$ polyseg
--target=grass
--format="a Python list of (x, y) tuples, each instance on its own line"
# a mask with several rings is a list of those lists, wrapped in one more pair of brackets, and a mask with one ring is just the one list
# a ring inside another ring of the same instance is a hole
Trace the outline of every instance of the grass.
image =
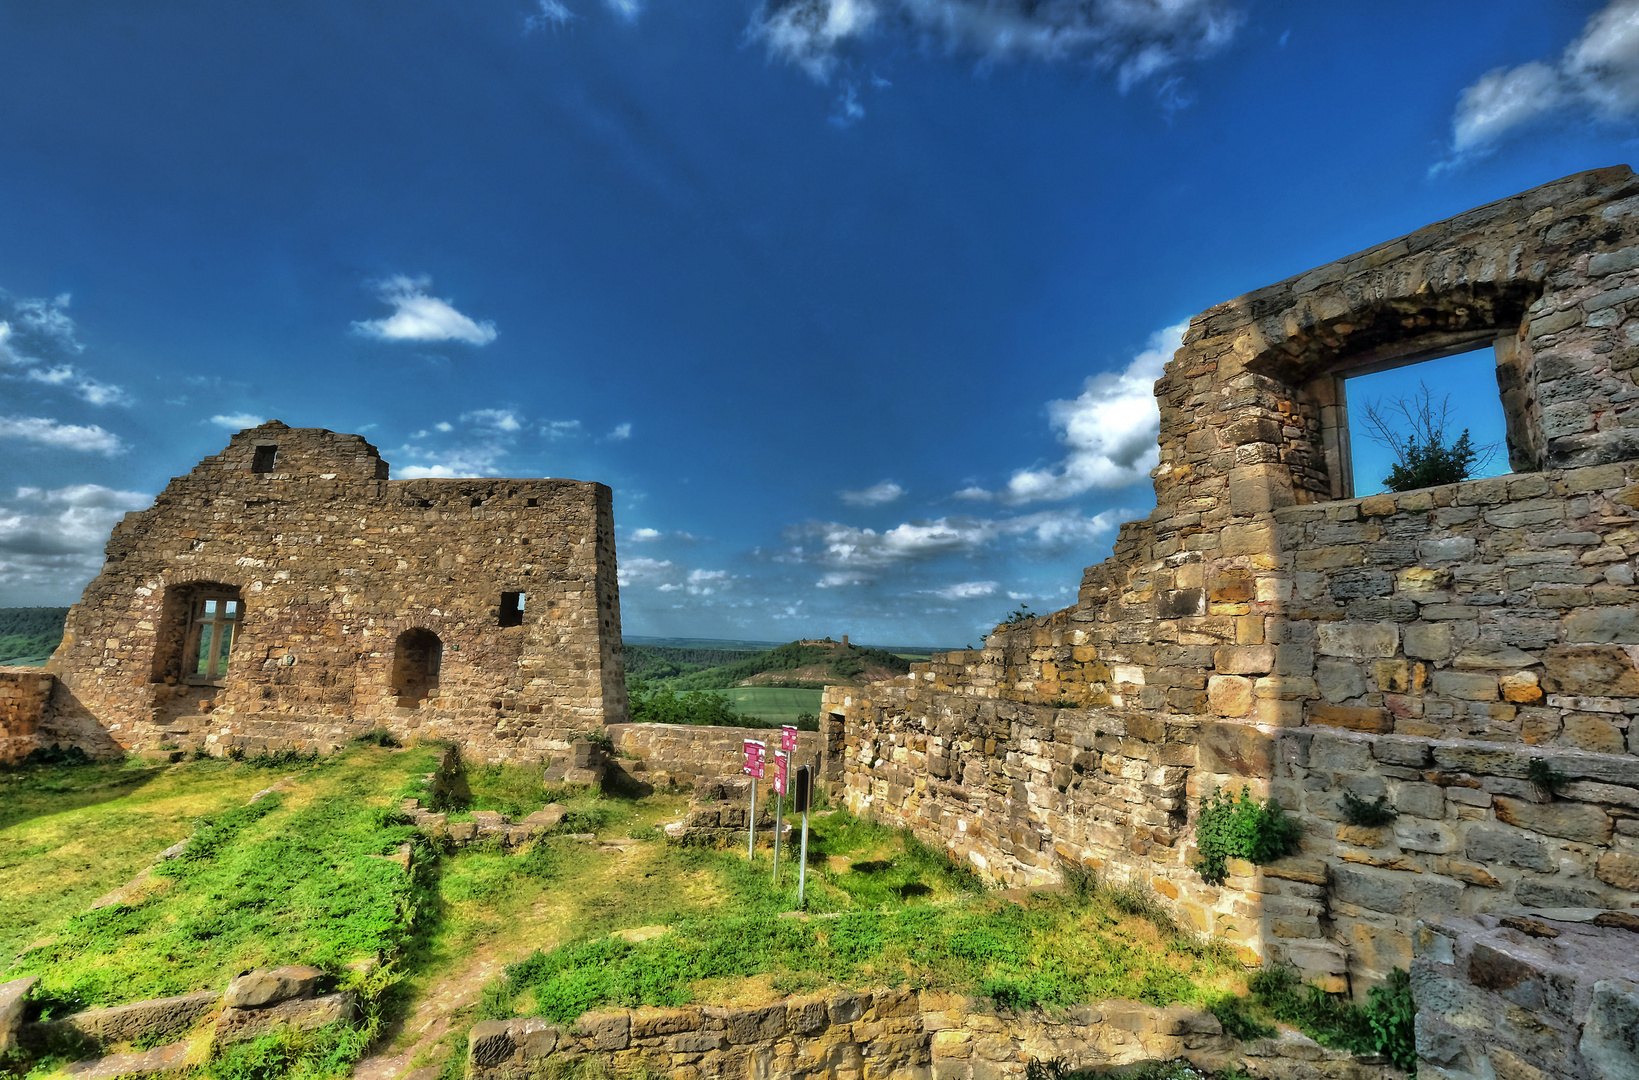
[[(1093, 887), (1060, 895), (1043, 894), (1020, 904), (983, 890), (970, 872), (910, 836), (837, 813), (819, 820), (810, 842), (809, 914), (806, 920), (779, 917), (794, 906), (794, 873), (776, 887), (770, 883), (766, 854), (753, 867), (739, 853), (665, 847), (651, 854), (644, 877), (666, 887), (622, 891), (617, 909), (601, 911), (593, 897), (581, 897), (562, 924), (557, 948), (536, 951), (486, 990), (484, 1016), (539, 1015), (564, 1023), (592, 1008), (642, 1005), (675, 1006), (697, 1001), (743, 1004), (826, 986), (913, 986), (987, 995), (1006, 1006), (1061, 1005), (1116, 996), (1147, 1001), (1208, 1003), (1245, 987), (1241, 969), (1228, 950), (1182, 933), (1150, 902), (1135, 894)], [(663, 935), (636, 943), (611, 935), (611, 930), (638, 925), (669, 927)], [(578, 865), (549, 867), (547, 875), (585, 881)]]
[(818, 689), (807, 689), (760, 687), (735, 687), (721, 691), (729, 697), (735, 713), (752, 716), (777, 724), (795, 724), (800, 714), (818, 714), (823, 691)]
[[(289, 963), (310, 963), (339, 975), (348, 962), (365, 957), (392, 957), (415, 917), (421, 889), (399, 866), (380, 858), (419, 836), (396, 809), (396, 799), (408, 780), (431, 769), (437, 758), (432, 750), (396, 752), (360, 747), (306, 768), (292, 791), (267, 795), (251, 805), (239, 800), (202, 818), (184, 855), (159, 866), (129, 902), (84, 912), (62, 922), (51, 944), (25, 952), (0, 979), (39, 974), (42, 993), (66, 1003), (100, 1006), (219, 987), (240, 970)], [(241, 772), (253, 778), (252, 789), (266, 786), (271, 776), (246, 765), (200, 764), (231, 776)]]
[(54, 766), (0, 771), (0, 971), (4, 971), (24, 946), (53, 933), (96, 898), (128, 882), (166, 848), (192, 833), (195, 819), (242, 804), (277, 777), (213, 759), (173, 766), (134, 760), (69, 767)]

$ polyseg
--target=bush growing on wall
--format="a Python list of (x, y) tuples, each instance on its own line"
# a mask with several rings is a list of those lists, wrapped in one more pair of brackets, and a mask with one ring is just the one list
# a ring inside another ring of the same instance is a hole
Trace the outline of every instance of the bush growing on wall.
[(1302, 830), (1299, 821), (1287, 817), (1281, 807), (1272, 800), (1258, 801), (1244, 786), (1237, 797), (1222, 789), (1216, 789), (1202, 801), (1197, 826), (1196, 842), (1200, 857), (1193, 865), (1207, 882), (1219, 885), (1227, 875), (1227, 859), (1242, 858), (1257, 864), (1269, 863), (1296, 851)]

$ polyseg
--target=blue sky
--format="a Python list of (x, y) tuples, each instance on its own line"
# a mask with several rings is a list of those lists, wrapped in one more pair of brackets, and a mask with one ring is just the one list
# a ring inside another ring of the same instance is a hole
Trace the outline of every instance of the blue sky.
[(76, 4), (0, 2), (0, 606), (72, 602), (95, 571), (110, 525), (260, 418), (366, 434), (397, 475), (569, 476), (614, 488), (627, 633), (777, 639), (829, 634), (882, 643), (968, 644), (1021, 602), (1043, 612), (1072, 603), (1082, 567), (1106, 557), (1117, 524), (1151, 509), (1155, 419), (1149, 388), (1189, 316), (1215, 303), (1490, 200), (1584, 169), (1631, 161), (1639, 112), (1639, 1), (1325, 4), (1213, 0), (800, 0), (768, 3), (649, 0)]

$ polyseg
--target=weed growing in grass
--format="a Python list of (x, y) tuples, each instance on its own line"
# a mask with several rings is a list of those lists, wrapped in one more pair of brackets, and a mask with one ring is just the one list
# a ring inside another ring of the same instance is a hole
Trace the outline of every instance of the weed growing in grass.
[(304, 752), (294, 747), (287, 747), (276, 750), (264, 750), (243, 760), (253, 768), (272, 769), (299, 768), (316, 764), (321, 759), (317, 750)]

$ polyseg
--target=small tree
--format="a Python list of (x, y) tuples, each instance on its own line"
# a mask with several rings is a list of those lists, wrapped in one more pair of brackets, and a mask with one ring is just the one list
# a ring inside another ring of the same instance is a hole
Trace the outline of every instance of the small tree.
[(1391, 491), (1402, 491), (1457, 482), (1469, 478), (1475, 469), (1484, 465), (1494, 452), (1494, 445), (1474, 446), (1466, 427), (1454, 441), (1448, 441), (1449, 395), (1445, 395), (1437, 409), (1433, 406), (1431, 392), (1425, 383), (1420, 382), (1418, 392), (1409, 398), (1398, 398), (1386, 404), (1375, 400), (1366, 406), (1364, 421), (1367, 437), (1393, 452), (1397, 460), (1382, 483)]

